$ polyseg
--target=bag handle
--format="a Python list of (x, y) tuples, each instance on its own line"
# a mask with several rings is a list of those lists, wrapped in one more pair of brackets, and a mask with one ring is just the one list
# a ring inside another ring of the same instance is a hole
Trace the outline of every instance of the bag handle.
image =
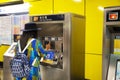
[(21, 51), (20, 40), (18, 41), (18, 45), (19, 51), (20, 53), (24, 53), (24, 52), (33, 40), (35, 40), (33, 37), (27, 44), (23, 50), (24, 51)]

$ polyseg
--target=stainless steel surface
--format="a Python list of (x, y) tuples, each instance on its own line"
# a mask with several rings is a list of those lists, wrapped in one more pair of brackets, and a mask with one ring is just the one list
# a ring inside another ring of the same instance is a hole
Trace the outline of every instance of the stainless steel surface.
[(108, 70), (109, 62), (109, 58), (111, 51), (110, 53), (111, 49), (110, 51), (110, 44), (111, 46), (110, 42), (111, 44), (110, 38), (111, 34), (108, 29), (109, 28), (105, 27), (105, 29), (104, 33), (105, 31), (104, 36), (103, 49), (102, 60), (102, 64), (103, 62), (102, 67), (103, 67), (102, 70), (103, 71), (102, 74), (102, 80), (106, 80)]
[(115, 21), (117, 22), (105, 22), (106, 25), (115, 25), (113, 26), (117, 25), (120, 25), (120, 21)]
[(3, 71), (3, 80), (14, 80), (14, 79), (11, 73), (10, 66), (10, 61), (12, 58), (13, 57), (4, 56)]
[(117, 63), (116, 65), (118, 59), (120, 59), (120, 55), (112, 54), (110, 56), (110, 62), (108, 72), (107, 80), (115, 80), (115, 73), (116, 75), (115, 71), (116, 73), (116, 67)]
[(119, 7), (115, 6), (117, 7), (107, 7), (105, 8), (105, 12), (108, 11), (115, 10), (119, 10), (120, 9), (120, 5)]
[(84, 77), (81, 76), (85, 76), (85, 72), (84, 74), (85, 68), (85, 59), (84, 61), (85, 57), (85, 53), (84, 55), (85, 51), (85, 35), (84, 30), (85, 32), (85, 27), (82, 26), (85, 26), (84, 21), (85, 23), (85, 19), (81, 16), (77, 17), (79, 16), (73, 15), (71, 19), (72, 23), (71, 32), (71, 52), (70, 57), (71, 55), (70, 62), (71, 80), (84, 80)]

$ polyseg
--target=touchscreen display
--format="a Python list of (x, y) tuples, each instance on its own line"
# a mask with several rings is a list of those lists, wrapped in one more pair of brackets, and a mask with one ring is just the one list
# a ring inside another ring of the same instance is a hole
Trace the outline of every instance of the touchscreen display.
[(117, 60), (116, 71), (115, 80), (120, 80), (120, 60)]

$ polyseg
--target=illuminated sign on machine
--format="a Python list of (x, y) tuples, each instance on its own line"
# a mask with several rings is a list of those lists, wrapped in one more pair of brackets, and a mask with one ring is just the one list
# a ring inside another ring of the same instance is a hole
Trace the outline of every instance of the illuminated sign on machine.
[(117, 20), (118, 18), (118, 12), (113, 12), (109, 13), (109, 20)]
[(111, 11), (107, 11), (106, 16), (106, 20), (107, 22), (120, 21), (120, 10), (113, 10)]

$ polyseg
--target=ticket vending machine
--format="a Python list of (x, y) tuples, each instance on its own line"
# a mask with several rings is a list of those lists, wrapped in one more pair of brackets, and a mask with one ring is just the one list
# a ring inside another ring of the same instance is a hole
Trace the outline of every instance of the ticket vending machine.
[(41, 67), (40, 65), (41, 71), (42, 80), (84, 80), (85, 76), (85, 17), (82, 16), (69, 13), (64, 13), (66, 14), (62, 14), (46, 15), (39, 15), (31, 16), (31, 22), (35, 22), (40, 29), (41, 27), (41, 31), (38, 32), (38, 39), (40, 39), (44, 47), (46, 42), (50, 42), (51, 44), (51, 50), (54, 50), (55, 52), (56, 57), (56, 61), (50, 62), (41, 62)]
[(115, 51), (114, 46), (115, 42), (114, 44), (115, 39), (120, 39), (120, 7), (107, 7), (109, 8), (105, 8), (104, 19), (104, 26), (103, 41), (103, 69), (102, 73), (103, 71), (102, 75), (103, 73), (102, 77), (102, 80), (120, 80), (120, 54), (114, 54)]

